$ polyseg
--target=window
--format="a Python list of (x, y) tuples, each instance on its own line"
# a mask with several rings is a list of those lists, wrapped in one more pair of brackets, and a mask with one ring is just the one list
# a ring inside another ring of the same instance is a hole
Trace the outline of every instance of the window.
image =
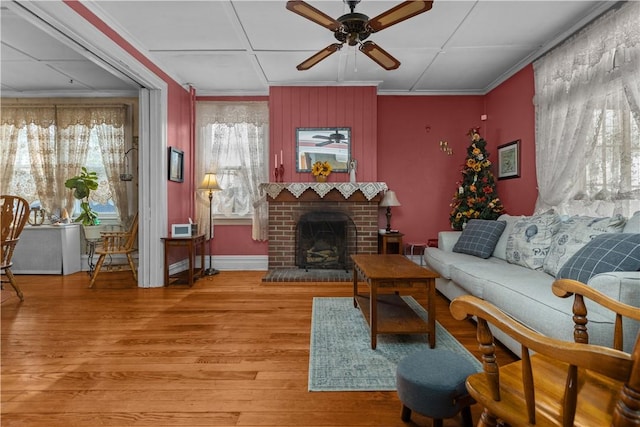
[[(196, 103), (196, 180), (201, 179), (206, 173), (215, 172), (221, 190), (214, 192), (212, 206), (214, 220), (252, 220), (254, 240), (266, 240), (267, 224), (267, 209), (266, 200), (260, 188), (260, 184), (268, 181), (268, 102), (215, 102), (207, 101)], [(209, 230), (209, 206), (208, 195), (203, 192), (198, 192), (196, 210), (197, 222)]]
[(637, 85), (640, 80), (640, 11), (640, 2), (622, 2), (534, 63), (536, 119), (536, 166), (539, 192), (536, 207), (538, 212), (553, 208), (564, 214), (574, 215), (607, 216), (618, 213), (628, 217), (640, 208), (640, 92)]
[(130, 119), (127, 105), (45, 105), (35, 104), (31, 106), (2, 106), (2, 122), (0, 126), (1, 141), (3, 149), (0, 158), (0, 168), (3, 172), (2, 191), (23, 196), (31, 205), (43, 207), (50, 215), (59, 215), (64, 208), (72, 218), (76, 216), (81, 204), (72, 197), (71, 191), (64, 186), (66, 180), (77, 173), (82, 165), (99, 175), (99, 188), (92, 193), (90, 203), (103, 219), (118, 219), (118, 212), (128, 213), (127, 186), (119, 181), (119, 175), (124, 165), (125, 129), (129, 127)]
[[(89, 170), (97, 173), (100, 180), (99, 189), (92, 193), (91, 207), (103, 218), (117, 218), (117, 212), (111, 196), (110, 186), (98, 140), (97, 132), (94, 128), (90, 133), (86, 165)], [(32, 165), (27, 138), (27, 129), (23, 128), (18, 131), (18, 144), (14, 168), (14, 173), (8, 188), (9, 194), (19, 194), (23, 197), (33, 206), (41, 205), (36, 186), (36, 181), (32, 172)], [(78, 215), (80, 211), (80, 200), (75, 200), (73, 212), (68, 212), (72, 218)], [(55, 140), (55, 126), (50, 126), (47, 130), (51, 139)]]
[[(250, 123), (238, 123), (233, 125), (223, 124), (212, 124), (211, 140), (206, 142), (216, 151), (217, 165), (215, 169), (221, 190), (214, 194), (213, 205), (213, 214), (215, 219), (244, 218), (250, 218), (253, 213), (251, 189), (253, 184), (249, 181), (251, 174), (246, 172), (252, 167), (249, 163), (249, 143), (248, 138), (256, 139), (264, 141), (261, 127)], [(264, 142), (258, 148), (258, 157), (263, 157), (265, 151)]]
[[(640, 194), (640, 182), (637, 178), (640, 174), (640, 133), (637, 122), (633, 120), (631, 113), (627, 110), (618, 110), (606, 109), (604, 115), (596, 141), (592, 161), (587, 166), (585, 174), (587, 194), (591, 194), (598, 198), (604, 199), (608, 196), (618, 198), (629, 198), (631, 194)], [(594, 121), (598, 121), (597, 117)]]

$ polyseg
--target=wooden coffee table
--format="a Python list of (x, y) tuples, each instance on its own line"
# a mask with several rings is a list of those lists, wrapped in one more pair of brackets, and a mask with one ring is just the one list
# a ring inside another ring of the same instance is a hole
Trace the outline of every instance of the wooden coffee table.
[[(370, 327), (371, 341), (371, 349), (376, 348), (378, 334), (412, 334), (427, 333), (429, 337), (429, 344), (431, 348), (435, 348), (435, 322), (436, 318), (435, 297), (435, 279), (440, 275), (417, 265), (402, 255), (380, 255), (358, 254), (350, 256), (354, 262), (353, 290), (354, 300), (354, 307), (359, 307)], [(419, 286), (425, 286), (427, 291), (427, 303), (428, 319), (426, 323), (411, 309), (399, 295), (400, 291), (410, 290)], [(358, 280), (360, 275), (367, 284), (369, 289), (369, 295), (358, 295)]]

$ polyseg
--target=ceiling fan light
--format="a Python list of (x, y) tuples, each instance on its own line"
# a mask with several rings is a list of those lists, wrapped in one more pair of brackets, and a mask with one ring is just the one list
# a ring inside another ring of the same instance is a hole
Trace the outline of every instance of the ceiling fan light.
[(396, 24), (431, 9), (433, 1), (406, 1), (392, 8), (373, 18), (369, 22), (369, 26), (373, 32), (379, 31), (383, 29)]

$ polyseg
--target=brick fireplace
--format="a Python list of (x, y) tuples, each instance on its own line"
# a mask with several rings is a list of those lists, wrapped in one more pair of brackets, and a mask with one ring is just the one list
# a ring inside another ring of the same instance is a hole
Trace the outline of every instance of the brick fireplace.
[(356, 246), (358, 254), (377, 253), (378, 231), (378, 205), (387, 187), (384, 183), (271, 183), (263, 185), (268, 195), (269, 209), (269, 237), (268, 270), (297, 268), (296, 263), (296, 225), (302, 216), (311, 212), (336, 212), (348, 215), (355, 225), (357, 238)]

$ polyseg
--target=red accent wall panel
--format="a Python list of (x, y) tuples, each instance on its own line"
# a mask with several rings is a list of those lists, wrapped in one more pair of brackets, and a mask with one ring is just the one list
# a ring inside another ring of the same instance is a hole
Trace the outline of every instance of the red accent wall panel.
[[(273, 180), (274, 156), (278, 156), (279, 163), (282, 150), (285, 170), (284, 182), (301, 182), (310, 181), (313, 177), (308, 173), (296, 173), (296, 146), (295, 133), (297, 127), (350, 127), (352, 132), (352, 158), (358, 159), (357, 181), (377, 181), (377, 89), (371, 85), (365, 87), (271, 87), (269, 99), (270, 113), (270, 138), (271, 154), (269, 158), (271, 175), (269, 179)], [(329, 182), (341, 182), (348, 181), (348, 173), (334, 173), (329, 176)]]
[[(390, 189), (394, 190), (402, 206), (391, 208), (391, 227), (405, 233), (404, 242), (419, 242), (426, 243), (428, 238), (436, 238), (439, 231), (450, 229), (449, 216), (450, 206), (457, 182), (461, 180), (461, 170), (470, 141), (467, 135), (468, 129), (478, 125), (483, 106), (483, 96), (379, 96), (378, 101), (378, 179), (387, 183)], [(448, 142), (453, 151), (451, 156), (440, 150), (440, 140)], [(381, 208), (379, 220), (380, 228), (386, 227), (385, 211)]]
[(529, 65), (489, 93), (485, 97), (485, 106), (488, 119), (483, 124), (484, 135), (497, 170), (497, 146), (520, 139), (520, 178), (515, 178), (498, 181), (497, 189), (508, 213), (515, 215), (532, 215), (537, 197), (537, 182), (535, 162), (535, 109), (533, 103), (533, 98), (535, 93), (533, 67)]

